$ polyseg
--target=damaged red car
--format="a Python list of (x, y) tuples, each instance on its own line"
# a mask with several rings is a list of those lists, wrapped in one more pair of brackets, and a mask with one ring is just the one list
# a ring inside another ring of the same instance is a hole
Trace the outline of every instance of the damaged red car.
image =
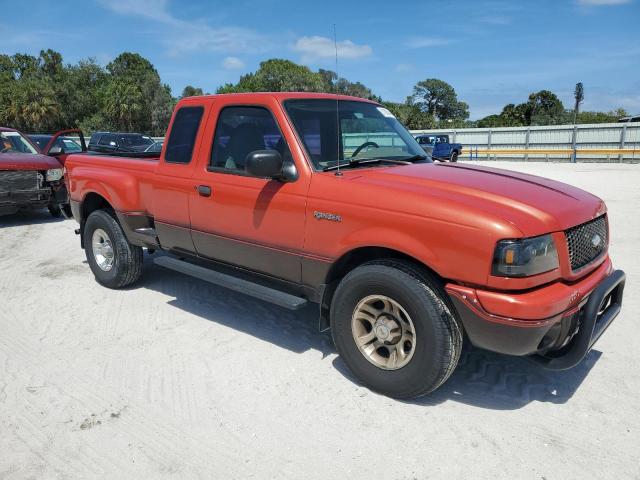
[(62, 135), (76, 134), (80, 135), (82, 150), (87, 151), (82, 134), (79, 130), (70, 130), (59, 132), (52, 137), (47, 146), (40, 151), (24, 134), (15, 129), (0, 127), (0, 215), (6, 215), (15, 213), (21, 210), (30, 210), (47, 208), (53, 216), (69, 216), (68, 195), (64, 180), (64, 164), (67, 154), (64, 149), (57, 144), (57, 138)]

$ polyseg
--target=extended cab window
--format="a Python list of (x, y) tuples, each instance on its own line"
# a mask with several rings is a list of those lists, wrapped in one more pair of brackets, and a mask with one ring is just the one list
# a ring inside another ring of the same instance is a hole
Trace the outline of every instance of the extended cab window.
[(166, 162), (188, 164), (191, 160), (197, 134), (203, 113), (204, 108), (198, 105), (193, 107), (183, 107), (179, 109), (175, 116), (168, 142), (165, 155)]
[(271, 112), (264, 107), (244, 106), (225, 107), (220, 113), (216, 127), (211, 154), (210, 165), (212, 169), (230, 173), (245, 174), (245, 160), (250, 153), (257, 150), (278, 150), (282, 156), (284, 163), (293, 161), (289, 149), (289, 148)]

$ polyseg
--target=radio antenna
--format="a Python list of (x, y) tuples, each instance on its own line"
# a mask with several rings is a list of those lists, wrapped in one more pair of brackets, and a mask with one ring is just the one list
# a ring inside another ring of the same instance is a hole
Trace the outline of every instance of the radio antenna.
[(336, 97), (336, 134), (337, 148), (336, 152), (337, 158), (337, 167), (336, 176), (341, 176), (342, 174), (340, 170), (340, 135), (341, 137), (340, 130), (339, 107), (338, 81), (339, 77), (338, 72), (338, 49), (337, 44), (336, 25), (334, 22), (333, 27), (334, 38), (335, 56), (335, 76), (334, 89)]

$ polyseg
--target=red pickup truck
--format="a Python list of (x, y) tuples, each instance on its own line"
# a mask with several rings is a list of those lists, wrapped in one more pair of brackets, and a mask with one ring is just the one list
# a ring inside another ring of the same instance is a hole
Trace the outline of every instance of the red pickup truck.
[(81, 154), (70, 155), (65, 162), (71, 205), (87, 260), (98, 282), (113, 289), (126, 286), (140, 278), (143, 252), (156, 253), (155, 263), (295, 310), (310, 302), (318, 304), (321, 330), (330, 328), (338, 351), (354, 374), (370, 388), (400, 399), (428, 394), (444, 382), (457, 365), (464, 337), (475, 346), (511, 355), (529, 355), (548, 368), (567, 369), (579, 363), (620, 311), (625, 275), (613, 269), (608, 253), (609, 229), (604, 201), (579, 189), (544, 178), (466, 164), (431, 164), (416, 141), (388, 110), (376, 103), (352, 97), (303, 93), (254, 93), (184, 98), (177, 104), (160, 157), (155, 159)]

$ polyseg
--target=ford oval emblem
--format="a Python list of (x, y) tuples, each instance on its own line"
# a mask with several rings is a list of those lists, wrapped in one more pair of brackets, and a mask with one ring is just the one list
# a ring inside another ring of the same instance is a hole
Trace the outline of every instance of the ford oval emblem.
[(591, 239), (591, 243), (594, 249), (595, 249), (599, 248), (602, 242), (602, 239), (600, 235), (598, 234), (594, 234)]

